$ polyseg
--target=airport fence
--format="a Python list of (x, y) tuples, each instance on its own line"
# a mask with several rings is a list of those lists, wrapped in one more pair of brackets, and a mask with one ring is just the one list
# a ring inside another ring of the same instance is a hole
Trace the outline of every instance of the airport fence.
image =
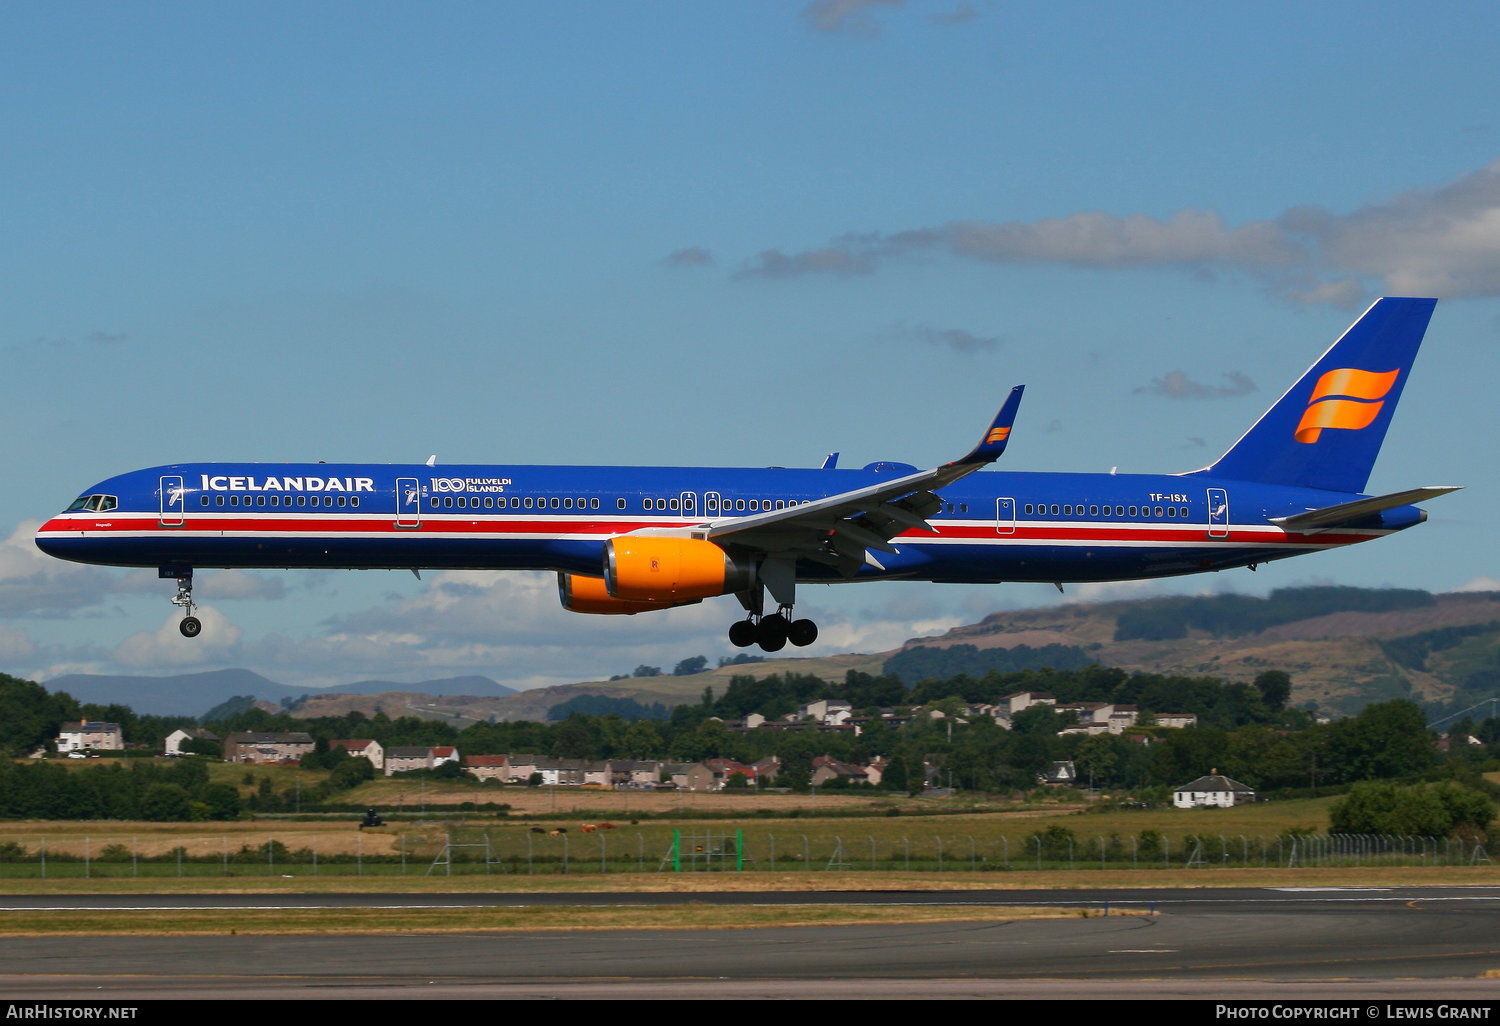
[(583, 874), (663, 872), (862, 872), (943, 873), (1089, 870), (1204, 870), (1230, 868), (1471, 865), (1491, 862), (1481, 838), (1293, 833), (1279, 835), (1209, 834), (1168, 835), (1148, 830), (1134, 836), (1107, 835), (1079, 838), (1066, 829), (1052, 827), (1028, 834), (975, 836), (936, 833), (874, 834), (707, 829), (623, 829), (585, 834), (536, 834), (468, 828), (420, 831), (332, 845), (292, 847), (270, 835), (263, 840), (200, 836), (163, 850), (162, 843), (98, 842), (89, 835), (0, 842), (0, 879), (162, 877), (412, 876), (494, 874)]

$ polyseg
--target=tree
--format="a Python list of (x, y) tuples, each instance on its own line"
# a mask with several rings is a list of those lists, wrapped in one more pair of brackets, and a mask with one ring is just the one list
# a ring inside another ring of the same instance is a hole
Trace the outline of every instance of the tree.
[(1269, 670), (1258, 674), (1254, 680), (1254, 686), (1260, 691), (1264, 707), (1273, 712), (1281, 712), (1290, 696), (1292, 686), (1290, 676), (1285, 671)]
[(1495, 806), (1484, 794), (1450, 781), (1404, 786), (1385, 781), (1368, 781), (1354, 784), (1347, 795), (1330, 807), (1330, 821), (1333, 832), (1433, 836), (1442, 836), (1461, 829), (1483, 831), (1494, 817)]
[(1329, 768), (1344, 782), (1415, 776), (1437, 763), (1437, 753), (1420, 709), (1410, 701), (1396, 700), (1369, 706), (1356, 716), (1333, 725), (1330, 739), (1333, 761)]
[(707, 657), (700, 655), (695, 657), (686, 658), (677, 663), (673, 671), (674, 676), (685, 676), (703, 672), (707, 667), (708, 662)]

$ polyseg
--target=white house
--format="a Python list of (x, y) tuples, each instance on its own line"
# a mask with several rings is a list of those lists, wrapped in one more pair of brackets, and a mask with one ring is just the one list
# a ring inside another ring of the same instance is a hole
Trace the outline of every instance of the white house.
[(1187, 808), (1211, 806), (1228, 807), (1255, 801), (1255, 792), (1250, 787), (1218, 773), (1216, 769), (1211, 774), (1175, 788), (1173, 794), (1173, 804), (1179, 808)]

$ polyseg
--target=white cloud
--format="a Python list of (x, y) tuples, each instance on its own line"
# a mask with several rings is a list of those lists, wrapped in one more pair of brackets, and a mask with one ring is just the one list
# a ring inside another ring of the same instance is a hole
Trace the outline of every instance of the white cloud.
[(1170, 398), (1217, 398), (1241, 396), (1257, 391), (1257, 387), (1251, 379), (1241, 372), (1233, 371), (1224, 373), (1225, 384), (1219, 385), (1208, 385), (1192, 380), (1182, 371), (1176, 370), (1154, 380), (1148, 385), (1136, 388), (1134, 393), (1155, 395)]
[(1453, 592), (1471, 592), (1500, 591), (1500, 579), (1490, 576), (1480, 575), (1452, 589)]
[(42, 521), (24, 519), (0, 545), (0, 615), (50, 617), (68, 614), (87, 607), (97, 606), (104, 596), (119, 589), (117, 576), (106, 569), (65, 561), (49, 556), (35, 546), (34, 536)]
[(879, 33), (879, 24), (869, 13), (879, 7), (901, 7), (905, 0), (814, 0), (804, 8), (804, 16), (817, 31), (831, 33), (844, 33), (861, 36), (873, 36)]
[(151, 670), (168, 667), (177, 668), (210, 665), (231, 665), (242, 656), (238, 648), (243, 632), (213, 606), (198, 605), (193, 612), (202, 622), (202, 635), (192, 639), (184, 638), (179, 631), (180, 617), (174, 613), (156, 630), (136, 633), (123, 640), (110, 653), (116, 664), (134, 669)]
[(887, 234), (845, 235), (827, 246), (798, 252), (766, 250), (736, 278), (784, 278), (822, 274), (869, 274), (891, 259), (942, 249), (957, 257), (998, 264), (1056, 265), (1095, 269), (1158, 268), (1201, 274), (1219, 272), (1247, 274), (1274, 292), (1296, 302), (1355, 306), (1372, 293), (1443, 297), (1500, 295), (1500, 163), (1499, 159), (1442, 187), (1411, 190), (1390, 200), (1343, 214), (1309, 206), (1291, 207), (1275, 218), (1231, 226), (1214, 210), (1183, 209), (1164, 217), (1089, 211), (1027, 222), (963, 220)]

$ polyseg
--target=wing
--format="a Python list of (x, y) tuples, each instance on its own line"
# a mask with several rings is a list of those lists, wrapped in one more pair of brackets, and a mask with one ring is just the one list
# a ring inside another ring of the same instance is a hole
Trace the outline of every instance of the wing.
[(913, 529), (936, 532), (926, 521), (943, 507), (936, 492), (996, 460), (1005, 450), (1025, 386), (1014, 387), (977, 445), (964, 457), (939, 467), (780, 510), (713, 521), (707, 525), (707, 537), (719, 544), (753, 548), (781, 558), (814, 560), (834, 567), (849, 577), (865, 565), (882, 566), (869, 550), (897, 553), (890, 540), (903, 531)]

